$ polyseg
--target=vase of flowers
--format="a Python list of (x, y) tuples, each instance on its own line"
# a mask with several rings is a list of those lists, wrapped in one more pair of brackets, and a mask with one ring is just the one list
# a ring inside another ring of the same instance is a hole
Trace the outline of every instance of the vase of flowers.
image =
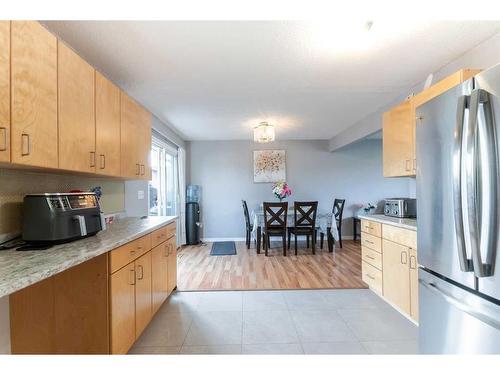
[(274, 184), (272, 190), (273, 194), (281, 201), (292, 194), (292, 192), (288, 185), (285, 181), (279, 181)]

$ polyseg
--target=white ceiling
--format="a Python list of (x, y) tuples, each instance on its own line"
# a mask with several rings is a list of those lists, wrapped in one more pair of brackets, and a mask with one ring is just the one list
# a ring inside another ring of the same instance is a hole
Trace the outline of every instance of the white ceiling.
[(90, 62), (160, 118), (171, 125), (188, 140), (252, 139), (252, 127), (264, 120), (276, 125), (276, 139), (328, 139), (389, 102), (427, 76), (500, 30), (500, 22), (449, 21), (445, 22), (407, 22), (375, 21), (368, 32), (364, 21), (344, 22), (336, 20), (329, 23), (286, 21), (52, 21), (44, 23)]

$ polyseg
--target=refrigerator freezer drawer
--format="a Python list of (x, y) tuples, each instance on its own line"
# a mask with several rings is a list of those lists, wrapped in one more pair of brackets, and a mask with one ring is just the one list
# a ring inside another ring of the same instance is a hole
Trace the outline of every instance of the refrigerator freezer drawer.
[(486, 300), (420, 269), (419, 274), (419, 296), (420, 313), (419, 328), (419, 345), (421, 354), (500, 354), (500, 306)]

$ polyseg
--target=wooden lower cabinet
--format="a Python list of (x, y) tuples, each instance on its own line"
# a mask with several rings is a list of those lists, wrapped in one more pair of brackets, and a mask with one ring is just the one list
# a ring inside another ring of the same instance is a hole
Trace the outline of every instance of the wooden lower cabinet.
[(168, 290), (170, 294), (176, 287), (177, 285), (177, 252), (176, 237), (174, 236), (168, 240), (169, 251), (168, 262)]
[(383, 248), (383, 293), (384, 297), (409, 315), (410, 313), (410, 283), (409, 268), (408, 264), (409, 260), (408, 247), (384, 239), (382, 244)]
[(410, 315), (414, 320), (418, 321), (419, 315), (419, 308), (418, 285), (418, 269), (417, 254), (417, 250), (413, 248), (409, 248), (409, 259), (410, 293)]
[(131, 263), (110, 276), (110, 307), (111, 349), (111, 354), (126, 354), (136, 339), (135, 324), (135, 264)]
[(152, 249), (151, 253), (152, 257), (152, 308), (153, 314), (156, 313), (168, 296), (170, 292), (169, 287), (168, 269), (169, 261), (169, 242), (165, 242)]
[(152, 319), (152, 287), (151, 264), (151, 250), (135, 261), (135, 272), (136, 276), (135, 295), (135, 325), (136, 337), (137, 339)]
[[(176, 285), (177, 266), (176, 253), (177, 248), (175, 235), (171, 236), (176, 224), (172, 223), (167, 226), (166, 231), (170, 237), (151, 250), (151, 233), (104, 254), (10, 295), (11, 349), (13, 354), (126, 354), (143, 331)], [(123, 262), (131, 251), (135, 254), (127, 264)]]
[(108, 259), (106, 253), (10, 295), (9, 302), (10, 310), (11, 350), (13, 354), (98, 354), (109, 353), (108, 298)]

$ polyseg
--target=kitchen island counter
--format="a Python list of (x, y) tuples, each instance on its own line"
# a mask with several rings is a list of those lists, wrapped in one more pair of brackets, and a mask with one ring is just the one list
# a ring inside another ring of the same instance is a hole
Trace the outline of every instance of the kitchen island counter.
[(401, 218), (391, 217), (381, 214), (367, 214), (365, 215), (358, 215), (358, 219), (363, 219), (390, 225), (402, 228), (417, 231), (417, 220), (413, 218)]

